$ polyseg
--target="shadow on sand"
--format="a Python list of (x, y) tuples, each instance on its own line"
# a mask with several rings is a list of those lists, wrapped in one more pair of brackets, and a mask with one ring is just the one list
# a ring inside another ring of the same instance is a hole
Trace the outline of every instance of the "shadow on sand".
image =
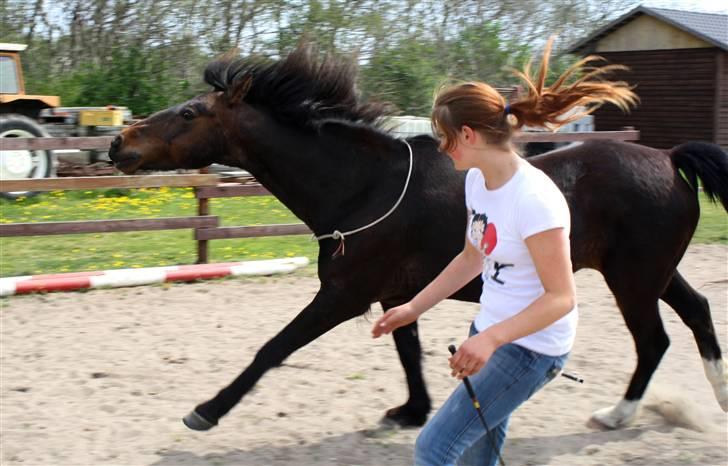
[[(318, 443), (286, 446), (264, 446), (248, 450), (232, 449), (216, 453), (198, 454), (194, 452), (170, 448), (158, 452), (160, 459), (150, 466), (177, 466), (200, 465), (220, 466), (229, 465), (244, 466), (251, 465), (292, 465), (309, 466), (330, 465), (391, 466), (412, 464), (413, 445), (394, 442), (395, 432), (381, 428), (370, 431), (360, 431), (329, 437)], [(509, 440), (504, 453), (504, 459), (508, 465), (537, 465), (562, 464), (557, 458), (563, 455), (591, 455), (609, 443), (633, 440), (648, 432), (669, 433), (674, 427), (664, 425), (638, 427), (612, 431), (595, 431), (565, 435), (549, 435), (529, 437), (514, 437)]]

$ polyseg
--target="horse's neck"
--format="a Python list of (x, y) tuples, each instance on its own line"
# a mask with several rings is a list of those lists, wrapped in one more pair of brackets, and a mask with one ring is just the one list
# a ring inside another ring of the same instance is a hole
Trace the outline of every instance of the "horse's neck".
[[(391, 186), (393, 178), (400, 178), (387, 175), (393, 171), (406, 173), (409, 158), (406, 146), (384, 135), (371, 133), (372, 129), (340, 127), (323, 127), (319, 133), (314, 134), (292, 131), (275, 139), (269, 138), (262, 143), (252, 158), (259, 161), (251, 167), (251, 173), (272, 193), (317, 234), (329, 233), (331, 229), (346, 228), (341, 224), (349, 215), (356, 215), (357, 209), (367, 209), (367, 201), (379, 196), (396, 198), (397, 187)], [(386, 194), (392, 190), (392, 197)]]

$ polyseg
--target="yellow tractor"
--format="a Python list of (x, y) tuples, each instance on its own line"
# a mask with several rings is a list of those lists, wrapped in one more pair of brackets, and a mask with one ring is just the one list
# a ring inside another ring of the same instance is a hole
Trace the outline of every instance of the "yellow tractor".
[[(26, 93), (19, 53), (28, 47), (22, 44), (0, 43), (0, 182), (5, 179), (43, 178), (55, 176), (56, 156), (58, 152), (73, 152), (79, 154), (77, 150), (52, 151), (48, 150), (3, 150), (2, 138), (48, 137), (55, 136), (85, 136), (102, 135), (118, 133), (131, 118), (131, 112), (123, 107), (60, 107), (60, 98), (56, 96), (30, 95)], [(4, 197), (14, 198), (31, 195), (31, 192), (0, 193)], [(87, 156), (92, 162), (100, 156), (96, 151)]]

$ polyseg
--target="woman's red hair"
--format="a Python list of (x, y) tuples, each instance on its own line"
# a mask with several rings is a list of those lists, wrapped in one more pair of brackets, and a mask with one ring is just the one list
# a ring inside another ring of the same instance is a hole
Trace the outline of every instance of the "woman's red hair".
[[(611, 103), (627, 112), (639, 99), (626, 82), (603, 80), (604, 75), (613, 71), (627, 68), (621, 65), (610, 65), (591, 67), (586, 65), (603, 58), (596, 56), (589, 56), (574, 63), (550, 86), (545, 85), (553, 41), (553, 36), (547, 42), (537, 76), (531, 74), (531, 59), (525, 66), (523, 71), (513, 70), (514, 74), (522, 81), (527, 91), (510, 103), (506, 114), (506, 100), (492, 87), (482, 82), (469, 82), (455, 85), (441, 89), (435, 98), (431, 118), (434, 132), (441, 140), (441, 150), (448, 151), (455, 147), (458, 132), (465, 125), (482, 133), (488, 142), (494, 144), (508, 144), (514, 132), (524, 126), (541, 127), (554, 130), (593, 112), (604, 103)], [(578, 79), (568, 84), (569, 79), (579, 75)]]

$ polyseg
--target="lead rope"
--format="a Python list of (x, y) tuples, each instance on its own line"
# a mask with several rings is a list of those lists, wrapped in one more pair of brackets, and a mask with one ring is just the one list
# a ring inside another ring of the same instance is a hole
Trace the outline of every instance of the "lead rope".
[(411, 146), (406, 140), (402, 140), (408, 148), (409, 154), (409, 168), (405, 184), (401, 194), (392, 208), (380, 218), (362, 227), (345, 232), (341, 232), (335, 229), (333, 233), (317, 236), (313, 235), (311, 239), (321, 240), (330, 238), (341, 241), (339, 245), (332, 255), (332, 258), (337, 258), (340, 254), (342, 257), (345, 253), (345, 237), (363, 231), (377, 224), (386, 218), (395, 211), (401, 202), (407, 190), (410, 181), (413, 168), (413, 152)]

